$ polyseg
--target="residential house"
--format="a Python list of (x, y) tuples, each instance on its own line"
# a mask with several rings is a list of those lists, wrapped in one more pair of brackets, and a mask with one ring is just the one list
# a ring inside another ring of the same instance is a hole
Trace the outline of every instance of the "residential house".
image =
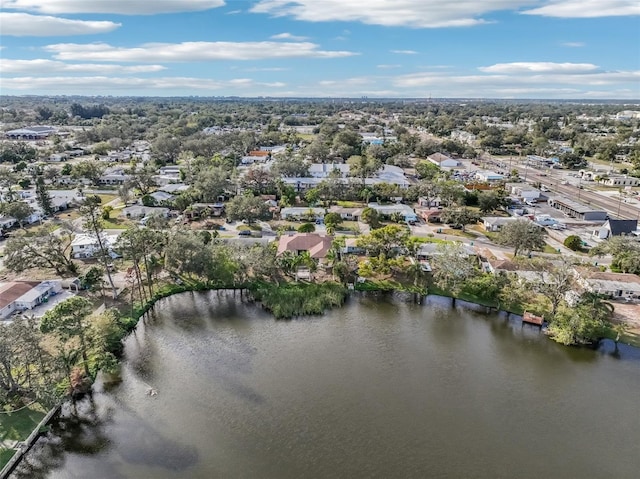
[(159, 187), (159, 191), (163, 191), (172, 194), (177, 194), (187, 190), (189, 187), (188, 185), (181, 183), (168, 183), (170, 184), (161, 185), (163, 186)]
[(609, 219), (600, 227), (595, 229), (592, 235), (597, 238), (602, 239), (607, 239), (614, 236), (629, 235), (633, 235), (638, 229), (638, 220), (631, 220)]
[(345, 245), (341, 249), (341, 254), (365, 254), (365, 249), (357, 245), (359, 239), (355, 238), (345, 238)]
[(154, 200), (156, 205), (165, 205), (172, 202), (175, 197), (175, 195), (169, 193), (164, 191), (156, 191), (148, 195)]
[(430, 162), (442, 168), (457, 168), (462, 164), (458, 161), (448, 156), (441, 153), (435, 153), (428, 156), (427, 159)]
[(482, 219), (483, 225), (486, 231), (493, 232), (501, 231), (499, 230), (506, 224), (511, 223), (517, 221), (530, 221), (524, 217), (483, 217)]
[(578, 281), (583, 288), (587, 291), (604, 295), (612, 298), (631, 299), (640, 297), (640, 276), (634, 274), (605, 272), (578, 267), (576, 270), (578, 277)]
[(61, 282), (56, 280), (50, 280), (48, 281), (16, 281), (0, 283), (0, 319), (5, 319), (17, 312), (21, 312), (26, 310), (30, 310), (47, 301), (49, 297), (54, 295), (62, 291)]
[(395, 214), (400, 214), (405, 222), (409, 223), (413, 223), (417, 222), (417, 216), (413, 208), (407, 205), (401, 203), (391, 204), (387, 204), (369, 203), (368, 207), (373, 209), (377, 211), (379, 215), (386, 217), (390, 217)]
[(131, 178), (131, 175), (124, 173), (124, 170), (120, 169), (114, 169), (102, 175), (99, 179), (99, 184), (104, 185), (122, 185)]
[(350, 208), (334, 206), (329, 209), (329, 213), (334, 213), (339, 214), (342, 219), (348, 221), (358, 221), (362, 214), (363, 208)]
[[(438, 247), (440, 245), (437, 243), (422, 243), (416, 253), (416, 258), (420, 261), (427, 261), (440, 254), (441, 254)], [(471, 258), (477, 256), (477, 252), (475, 250), (473, 246), (466, 244), (462, 244), (462, 249), (461, 253), (467, 257)]]
[(281, 236), (278, 244), (277, 255), (280, 255), (287, 251), (297, 254), (308, 252), (311, 258), (322, 261), (327, 255), (332, 245), (333, 237), (315, 233), (296, 233), (294, 234)]
[(422, 207), (433, 208), (437, 208), (441, 206), (441, 199), (439, 198), (428, 198), (422, 196), (418, 198), (418, 205)]
[(134, 205), (123, 208), (123, 211), (125, 217), (133, 219), (140, 219), (149, 216), (161, 216), (167, 218), (169, 215), (169, 208), (163, 207), (152, 207), (140, 205)]
[(443, 209), (437, 208), (431, 208), (429, 209), (422, 209), (417, 211), (419, 215), (425, 222), (430, 223), (441, 223), (441, 216), (443, 212)]
[[(77, 234), (71, 242), (71, 257), (75, 259), (92, 259), (99, 251), (99, 245), (96, 236), (91, 234)], [(112, 250), (118, 238), (119, 234), (101, 235), (103, 245), (107, 250), (109, 255), (114, 259), (120, 256)]]
[(281, 209), (280, 216), (282, 220), (305, 220), (314, 221), (323, 219), (325, 215), (326, 211), (324, 208), (298, 207), (286, 207)]

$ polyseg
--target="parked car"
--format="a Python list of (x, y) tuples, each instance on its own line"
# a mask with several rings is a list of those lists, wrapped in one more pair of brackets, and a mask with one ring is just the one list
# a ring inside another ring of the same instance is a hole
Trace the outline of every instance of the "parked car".
[(251, 230), (240, 230), (238, 233), (239, 236), (251, 236)]

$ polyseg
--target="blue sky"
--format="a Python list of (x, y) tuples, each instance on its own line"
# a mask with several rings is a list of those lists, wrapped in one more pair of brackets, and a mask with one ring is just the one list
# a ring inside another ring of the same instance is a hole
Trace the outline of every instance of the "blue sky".
[(0, 0), (0, 93), (8, 95), (45, 94), (49, 95), (226, 96), (320, 97), (430, 97), (640, 99), (640, 2), (636, 0), (197, 0)]

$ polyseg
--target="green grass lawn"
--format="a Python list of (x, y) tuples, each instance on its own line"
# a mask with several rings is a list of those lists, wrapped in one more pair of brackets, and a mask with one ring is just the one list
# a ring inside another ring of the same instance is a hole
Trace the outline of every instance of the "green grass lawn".
[(0, 468), (4, 467), (9, 461), (12, 458), (16, 451), (13, 449), (6, 449), (0, 448)]
[(560, 253), (557, 248), (555, 248), (547, 244), (545, 244), (543, 251), (543, 253), (556, 254), (560, 254)]
[(101, 204), (104, 205), (105, 205), (115, 199), (118, 198), (118, 195), (112, 194), (98, 194), (100, 195), (96, 195), (101, 199)]
[(119, 218), (110, 218), (107, 220), (103, 220), (104, 229), (125, 229), (132, 225), (131, 221)]
[(464, 232), (460, 230), (448, 228), (443, 228), (441, 234), (457, 236), (466, 238), (473, 239), (477, 238), (477, 235), (473, 233), (468, 231), (464, 231)]
[(364, 202), (344, 201), (337, 201), (336, 204), (341, 207), (346, 208), (363, 208), (367, 206)]
[(35, 427), (42, 419), (46, 414), (44, 408), (37, 403), (16, 412), (3, 414), (0, 415), (0, 440), (13, 440), (20, 441), (26, 439)]

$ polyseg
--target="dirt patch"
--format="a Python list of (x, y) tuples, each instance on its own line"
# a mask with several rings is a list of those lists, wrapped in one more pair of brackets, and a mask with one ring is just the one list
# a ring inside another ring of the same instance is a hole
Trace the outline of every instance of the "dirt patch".
[(614, 322), (623, 322), (627, 324), (629, 328), (628, 332), (635, 335), (640, 335), (640, 304), (634, 303), (616, 303), (614, 305), (614, 314), (612, 318)]

